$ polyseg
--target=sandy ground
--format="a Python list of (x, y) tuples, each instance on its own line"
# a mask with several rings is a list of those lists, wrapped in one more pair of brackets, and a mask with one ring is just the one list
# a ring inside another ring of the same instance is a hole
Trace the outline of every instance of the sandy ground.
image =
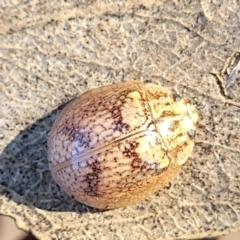
[[(23, 231), (18, 229), (16, 225), (14, 220), (11, 218), (6, 216), (0, 215), (0, 240), (38, 240), (31, 234), (29, 234)], [(239, 240), (240, 238), (240, 233), (231, 233), (233, 234), (228, 234), (228, 235), (216, 238), (206, 239), (208, 238), (200, 239), (197, 240)]]
[[(239, 32), (240, 23), (239, 18), (240, 6), (238, 2), (229, 0), (208, 1), (128, 0), (73, 0), (69, 1), (49, 0), (0, 0), (0, 213), (14, 218), (19, 228), (30, 231), (41, 240), (62, 239), (69, 237), (82, 240), (97, 239), (137, 239), (146, 240), (159, 239), (163, 240), (194, 239), (219, 236), (240, 230), (240, 160), (240, 103), (238, 71), (233, 71), (239, 60), (240, 37)], [(91, 89), (109, 84), (132, 80), (137, 80), (161, 85), (182, 96), (191, 99), (192, 103), (198, 108), (200, 119), (193, 152), (177, 178), (162, 190), (132, 206), (105, 212), (90, 208), (71, 199), (54, 181), (48, 168), (47, 145), (48, 134), (59, 111), (68, 101)], [(226, 82), (230, 77), (236, 81), (227, 89)]]

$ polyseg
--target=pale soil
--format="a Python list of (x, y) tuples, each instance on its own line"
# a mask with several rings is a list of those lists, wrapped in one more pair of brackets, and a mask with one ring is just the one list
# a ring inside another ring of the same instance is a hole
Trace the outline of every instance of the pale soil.
[[(238, 53), (240, 44), (239, 28), (240, 24), (239, 19), (240, 5), (232, 1), (159, 1), (123, 1), (117, 0), (93, 1), (50, 1), (44, 0), (14, 1), (2, 0), (0, 4), (0, 171), (0, 213), (14, 217), (19, 228), (30, 231), (40, 239), (83, 239), (193, 239), (218, 236), (234, 232), (240, 231), (240, 160), (240, 103), (238, 78), (228, 91), (225, 87), (226, 79), (239, 59)], [(127, 81), (135, 79), (162, 85), (192, 100), (199, 110), (200, 119), (194, 151), (189, 160), (183, 167), (180, 175), (172, 184), (136, 205), (105, 212), (96, 211), (74, 201), (56, 186), (48, 170), (46, 151), (47, 134), (51, 127), (60, 106), (80, 94), (90, 89), (115, 82)]]

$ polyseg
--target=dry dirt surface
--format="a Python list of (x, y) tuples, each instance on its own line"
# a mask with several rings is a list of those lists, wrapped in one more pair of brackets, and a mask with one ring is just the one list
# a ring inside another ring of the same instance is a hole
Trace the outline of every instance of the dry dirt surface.
[[(240, 230), (240, 97), (239, 90), (240, 84), (236, 74), (229, 88), (225, 87), (227, 79), (231, 74), (239, 59), (240, 34), (240, 6), (237, 1), (159, 1), (128, 1), (113, 0), (93, 1), (76, 0), (71, 1), (43, 0), (1, 0), (0, 5), (0, 180), (0, 213), (14, 217), (19, 227), (32, 233), (40, 239), (115, 239), (139, 240), (168, 239), (194, 239), (204, 237), (212, 237)], [(135, 80), (163, 85), (192, 100), (199, 110), (200, 120), (193, 153), (177, 179), (160, 191), (140, 203), (123, 208), (109, 211), (98, 211), (72, 200), (54, 182), (48, 169), (46, 150), (47, 135), (58, 112), (65, 103), (87, 90), (112, 83)]]

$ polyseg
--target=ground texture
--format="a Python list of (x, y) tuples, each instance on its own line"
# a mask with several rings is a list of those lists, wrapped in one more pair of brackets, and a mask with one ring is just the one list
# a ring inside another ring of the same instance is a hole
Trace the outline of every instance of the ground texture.
[[(238, 78), (227, 90), (225, 86), (227, 78), (238, 61), (240, 41), (239, 31), (240, 23), (240, 5), (235, 1), (140, 1), (105, 1), (59, 1), (35, 0), (23, 1), (17, 0), (11, 1), (3, 0), (0, 4), (0, 177), (0, 213), (14, 217), (19, 227), (31, 232), (40, 239), (152, 239), (193, 239), (220, 235), (240, 230), (240, 99)], [(47, 135), (59, 110), (66, 102), (89, 89), (117, 82), (135, 80), (163, 85), (192, 100), (199, 110), (200, 120), (194, 151), (188, 162), (183, 168), (179, 177), (164, 189), (138, 204), (116, 210), (101, 212), (71, 200), (54, 182), (50, 174), (47, 163), (46, 148)]]

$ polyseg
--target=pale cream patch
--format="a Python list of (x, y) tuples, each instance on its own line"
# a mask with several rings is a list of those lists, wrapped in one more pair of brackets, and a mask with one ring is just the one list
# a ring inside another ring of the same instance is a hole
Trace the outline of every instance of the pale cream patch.
[(163, 121), (159, 123), (157, 123), (157, 126), (160, 132), (161, 136), (165, 138), (169, 135), (169, 130), (170, 132), (169, 128), (171, 127), (172, 119), (173, 118), (168, 118)]
[(130, 143), (129, 145), (128, 141), (123, 141), (119, 146), (119, 151), (120, 149), (121, 153), (125, 151), (125, 149), (129, 149), (130, 147)]
[(142, 138), (137, 139), (139, 145), (136, 149), (136, 153), (141, 157), (142, 161), (150, 164), (153, 163), (158, 163), (159, 167), (162, 168), (166, 167), (169, 163), (169, 159), (167, 157), (165, 153), (165, 151), (161, 142), (157, 141), (160, 137), (159, 137), (158, 133), (154, 132), (147, 132), (146, 136), (145, 136)]
[(169, 166), (170, 162), (169, 158), (165, 155), (165, 157), (160, 160), (160, 162), (159, 166), (161, 169), (165, 168)]
[(181, 121), (181, 126), (184, 132), (186, 132), (190, 130), (195, 130), (196, 128), (193, 122), (190, 118), (189, 116), (184, 116), (182, 122)]
[(186, 103), (185, 104), (184, 99), (179, 100), (181, 101), (176, 102), (173, 104), (173, 108), (175, 113), (181, 115), (185, 115), (187, 114), (187, 110)]
[(144, 124), (146, 120), (145, 109), (143, 104), (142, 103), (142, 98), (139, 92), (135, 91), (128, 94), (128, 98), (126, 98), (126, 102), (122, 105), (120, 110), (121, 110), (122, 119), (123, 123), (125, 123), (127, 124), (133, 129)]
[(151, 151), (155, 146), (155, 142), (157, 137), (155, 132), (152, 132), (146, 131), (146, 135), (142, 138), (138, 138), (137, 141), (139, 144), (140, 145), (136, 148), (136, 152), (141, 156), (141, 155), (146, 153), (147, 152)]
[(194, 142), (188, 141), (188, 145), (183, 149), (183, 151), (178, 152), (176, 160), (179, 165), (183, 165), (187, 160), (189, 156), (189, 153), (191, 153), (193, 149), (194, 145)]
[(141, 95), (138, 91), (134, 91), (130, 93), (129, 92), (128, 97), (134, 99), (139, 99), (137, 100), (142, 99)]
[[(143, 116), (143, 109), (141, 109), (142, 107), (140, 103), (138, 104), (139, 106), (133, 106), (133, 104), (130, 104), (125, 103), (121, 108), (122, 122), (127, 124), (133, 129), (138, 126), (142, 124), (145, 119), (145, 116)], [(134, 104), (135, 105), (136, 105), (136, 103)], [(142, 116), (144, 117), (139, 117)], [(138, 114), (140, 115), (137, 115)]]

